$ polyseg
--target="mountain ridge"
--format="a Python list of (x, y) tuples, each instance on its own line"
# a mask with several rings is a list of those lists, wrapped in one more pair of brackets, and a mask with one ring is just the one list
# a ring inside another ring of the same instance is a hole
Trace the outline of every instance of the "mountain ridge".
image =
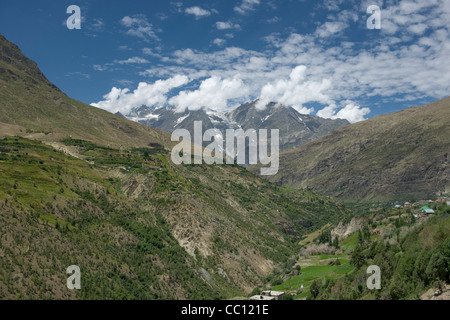
[(342, 200), (352, 201), (420, 197), (430, 193), (448, 190), (450, 172), (449, 167), (450, 127), (444, 120), (450, 118), (450, 98), (446, 98), (420, 107), (414, 107), (393, 113), (380, 116), (341, 128), (320, 139), (294, 150), (288, 151), (280, 155), (280, 172), (268, 180), (283, 186), (307, 188), (336, 197)]
[(150, 143), (157, 143), (167, 146), (172, 146), (169, 136), (165, 132), (127, 121), (122, 117), (117, 116), (101, 109), (90, 106), (70, 98), (48, 80), (38, 67), (36, 63), (23, 55), (18, 46), (9, 41), (0, 34), (0, 106), (2, 111), (0, 115), (0, 135), (25, 135), (45, 141), (58, 141), (73, 134), (80, 138), (117, 146), (130, 146), (135, 145), (146, 146)]
[(349, 124), (348, 120), (338, 119), (332, 120), (309, 115), (301, 114), (293, 108), (275, 103), (270, 103), (263, 109), (256, 109), (256, 100), (242, 105), (231, 111), (219, 112), (208, 109), (190, 110), (186, 110), (182, 112), (177, 112), (174, 108), (164, 107), (149, 107), (144, 105), (131, 111), (125, 117), (131, 120), (171, 133), (176, 129), (188, 129), (192, 135), (193, 129), (194, 121), (201, 121), (204, 130), (212, 129), (214, 128), (223, 131), (227, 129), (241, 129), (245, 130), (252, 129), (280, 129), (280, 150), (288, 150), (299, 146), (322, 137), (328, 133), (336, 129)]

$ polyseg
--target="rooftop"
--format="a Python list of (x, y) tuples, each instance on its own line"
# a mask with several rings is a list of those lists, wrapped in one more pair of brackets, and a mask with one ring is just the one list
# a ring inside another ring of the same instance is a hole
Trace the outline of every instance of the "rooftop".
[(279, 296), (284, 295), (284, 292), (277, 291), (273, 291), (269, 290), (271, 291), (263, 291), (261, 294), (261, 295), (266, 296), (276, 297)]
[(275, 300), (275, 297), (271, 296), (257, 295), (255, 295), (251, 297), (250, 296), (249, 300)]

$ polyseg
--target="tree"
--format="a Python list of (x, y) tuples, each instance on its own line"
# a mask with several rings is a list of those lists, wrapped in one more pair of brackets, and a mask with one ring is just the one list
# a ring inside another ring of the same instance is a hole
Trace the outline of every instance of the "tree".
[(361, 243), (362, 243), (363, 239), (362, 235), (361, 230), (358, 230), (358, 242)]
[(424, 248), (425, 249), (422, 249), (417, 257), (415, 262), (414, 265), (413, 278), (415, 282), (426, 282), (427, 278), (426, 273), (427, 264), (429, 260), (428, 261), (429, 254), (428, 250)]
[(351, 260), (351, 264), (355, 266), (356, 270), (358, 270), (366, 263), (366, 259), (361, 245), (358, 243), (355, 248), (355, 249), (352, 254)]
[(446, 277), (447, 271), (448, 273), (446, 259), (439, 251), (437, 252), (436, 252), (432, 255), (425, 272), (426, 272), (427, 276), (430, 281), (437, 280), (447, 280)]
[(339, 247), (339, 240), (337, 236), (334, 238), (333, 245), (337, 250)]
[(319, 280), (314, 280), (316, 281), (313, 281), (310, 287), (310, 291), (314, 299), (319, 295), (320, 291), (321, 284)]
[(397, 300), (402, 298), (406, 296), (408, 292), (405, 282), (405, 280), (401, 278), (402, 277), (397, 274), (395, 274), (389, 288), (389, 292), (393, 300)]
[(362, 233), (363, 240), (368, 241), (370, 241), (370, 231), (367, 225), (365, 227), (364, 225), (363, 231), (363, 235)]

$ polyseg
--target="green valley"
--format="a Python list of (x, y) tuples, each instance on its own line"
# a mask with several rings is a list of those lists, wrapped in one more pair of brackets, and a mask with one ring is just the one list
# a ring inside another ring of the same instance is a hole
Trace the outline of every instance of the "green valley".
[[(432, 216), (415, 218), (410, 209), (399, 209), (379, 210), (356, 217), (351, 220), (359, 220), (361, 228), (347, 236), (337, 235), (337, 228), (324, 229), (312, 242), (301, 242), (300, 255), (291, 259), (290, 263), (277, 268), (273, 274), (266, 278), (265, 290), (283, 291), (289, 295), (284, 299), (333, 300), (385, 300), (416, 299), (428, 300), (434, 297), (448, 299), (447, 282), (450, 275), (450, 207), (444, 203), (435, 205), (436, 214)], [(379, 266), (381, 271), (381, 289), (369, 289), (366, 283), (369, 276), (366, 271), (370, 265)], [(263, 288), (256, 288), (254, 293), (258, 292)], [(439, 291), (439, 295), (433, 294)], [(328, 236), (329, 231), (332, 236)]]
[[(7, 137), (0, 140), (0, 188), (2, 260), (1, 273), (2, 298), (173, 299), (209, 299), (230, 297), (244, 293), (264, 278), (273, 268), (293, 255), (298, 247), (294, 244), (303, 234), (330, 221), (335, 221), (349, 212), (333, 201), (306, 191), (295, 191), (275, 187), (238, 166), (178, 166), (171, 164), (169, 153), (160, 146), (122, 150), (100, 146), (88, 141), (65, 138), (59, 142), (70, 149), (72, 156), (43, 143), (18, 137)], [(84, 290), (74, 293), (65, 288), (65, 269), (74, 263), (82, 269)], [(257, 197), (260, 201), (255, 204), (252, 197)]]

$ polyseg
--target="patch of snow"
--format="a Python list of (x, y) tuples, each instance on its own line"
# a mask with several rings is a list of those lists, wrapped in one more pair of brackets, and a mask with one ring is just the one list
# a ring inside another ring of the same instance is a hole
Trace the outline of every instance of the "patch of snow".
[(158, 119), (160, 116), (161, 115), (149, 114), (144, 117), (147, 119)]
[(175, 126), (176, 124), (176, 126), (183, 122), (188, 116), (189, 118), (190, 113), (189, 113), (185, 116), (183, 116), (177, 119)]

